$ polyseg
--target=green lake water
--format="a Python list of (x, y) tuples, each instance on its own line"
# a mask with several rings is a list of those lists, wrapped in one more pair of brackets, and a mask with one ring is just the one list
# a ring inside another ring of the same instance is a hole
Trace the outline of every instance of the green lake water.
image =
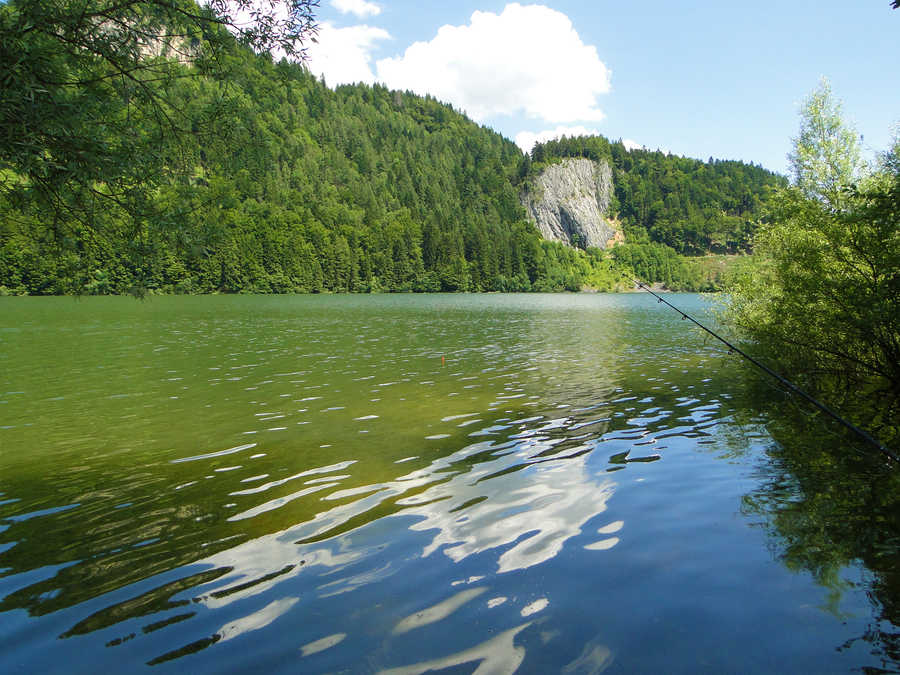
[[(0, 298), (0, 672), (240, 672), (457, 673), (896, 672), (900, 664), (900, 518), (894, 477), (879, 459), (866, 457), (830, 429), (798, 431), (794, 418), (804, 412), (773, 388), (769, 394), (721, 347), (647, 295), (427, 295), (114, 298)], [(710, 321), (706, 299), (678, 294), (673, 303)]]

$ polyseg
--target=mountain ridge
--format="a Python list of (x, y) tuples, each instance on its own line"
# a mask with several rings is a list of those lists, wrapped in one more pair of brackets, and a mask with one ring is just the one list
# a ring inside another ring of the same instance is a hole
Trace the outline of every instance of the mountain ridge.
[[(236, 50), (230, 70), (226, 104), (207, 135), (187, 138), (165, 161), (187, 165), (186, 176), (163, 180), (150, 197), (156, 218), (138, 222), (112, 208), (97, 215), (97, 230), (89, 234), (76, 223), (55, 223), (29, 205), (0, 200), (0, 292), (19, 294), (107, 293), (237, 293), (420, 291), (550, 291), (616, 287), (615, 261), (600, 252), (589, 254), (561, 243), (543, 240), (520, 201), (521, 190), (548, 164), (569, 157), (608, 162), (612, 179), (606, 219), (622, 222), (628, 242), (673, 244), (664, 227), (668, 207), (681, 188), (690, 206), (688, 172), (675, 170), (682, 161), (692, 170), (700, 160), (662, 159), (595, 136), (540, 144), (527, 156), (508, 139), (433, 98), (361, 84), (328, 88), (302, 66)], [(223, 93), (206, 77), (187, 77), (173, 85), (184, 102), (185, 116), (202, 117)], [(745, 194), (751, 207), (765, 199), (758, 180), (742, 185), (743, 176), (771, 175), (760, 169), (740, 169), (726, 197), (732, 201)], [(739, 220), (742, 233), (752, 229), (753, 208), (732, 216), (715, 199), (704, 205), (710, 229), (721, 227), (720, 213)], [(706, 252), (707, 240), (693, 235), (679, 252)], [(680, 232), (694, 234), (691, 223), (682, 217)]]

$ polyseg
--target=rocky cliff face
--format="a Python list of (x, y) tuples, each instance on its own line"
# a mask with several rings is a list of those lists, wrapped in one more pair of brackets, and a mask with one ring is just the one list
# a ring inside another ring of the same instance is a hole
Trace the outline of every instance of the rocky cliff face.
[(561, 241), (570, 245), (592, 246), (606, 248), (623, 239), (621, 231), (608, 220), (607, 215), (613, 190), (611, 169), (606, 162), (597, 163), (583, 158), (571, 158), (549, 167), (539, 175), (531, 189), (523, 195), (523, 201), (529, 216), (537, 225), (545, 239)]

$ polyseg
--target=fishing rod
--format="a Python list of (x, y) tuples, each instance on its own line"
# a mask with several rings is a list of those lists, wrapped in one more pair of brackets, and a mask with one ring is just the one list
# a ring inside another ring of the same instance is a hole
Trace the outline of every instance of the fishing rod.
[(900, 457), (885, 446), (863, 429), (851, 423), (829, 407), (815, 398), (811, 395), (747, 353), (663, 298), (644, 283), (623, 273), (624, 277), (631, 280), (636, 286), (646, 291), (656, 298), (659, 303), (663, 303), (681, 315), (682, 320), (688, 320), (728, 347), (729, 353), (734, 352), (738, 354), (755, 366), (778, 381), (792, 392), (799, 395), (814, 406), (834, 419), (878, 450), (894, 462), (900, 464)]

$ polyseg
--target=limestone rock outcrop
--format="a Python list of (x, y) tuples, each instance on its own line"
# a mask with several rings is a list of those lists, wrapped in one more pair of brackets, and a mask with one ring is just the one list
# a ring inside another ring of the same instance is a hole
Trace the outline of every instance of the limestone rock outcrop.
[(530, 217), (536, 224), (545, 239), (561, 241), (570, 245), (606, 248), (623, 239), (621, 231), (607, 217), (613, 191), (612, 170), (606, 162), (596, 162), (583, 158), (570, 158), (546, 168), (523, 195), (522, 200)]

